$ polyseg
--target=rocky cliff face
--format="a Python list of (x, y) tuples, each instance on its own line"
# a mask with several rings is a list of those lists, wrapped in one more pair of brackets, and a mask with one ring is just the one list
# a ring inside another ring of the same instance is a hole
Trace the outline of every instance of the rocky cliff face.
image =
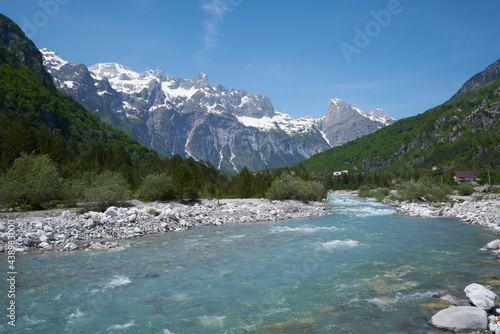
[(451, 99), (466, 93), (475, 89), (485, 84), (500, 78), (500, 58), (497, 61), (489, 66), (483, 71), (478, 73), (466, 82), (463, 85)]
[(58, 89), (74, 98), (90, 111), (94, 112), (111, 125), (124, 130), (144, 144), (164, 152), (211, 162), (215, 166), (224, 170), (241, 170), (245, 165), (251, 170), (258, 170), (289, 165), (373, 131), (394, 121), (379, 109), (368, 114), (337, 99), (330, 102), (326, 116), (322, 118), (308, 117), (297, 119), (275, 111), (270, 99), (259, 94), (250, 94), (243, 90), (228, 89), (220, 85), (212, 87), (206, 75), (200, 72), (191, 79), (184, 79), (168, 75), (160, 71), (149, 71), (138, 73), (122, 65), (114, 63), (97, 64), (88, 68), (82, 64), (74, 64), (64, 60), (56, 53), (42, 48), (46, 70), (51, 74)]
[(324, 132), (329, 144), (333, 147), (341, 145), (349, 141), (367, 134), (372, 133), (385, 126), (392, 124), (395, 120), (388, 116), (380, 109), (376, 109), (368, 113), (358, 108), (353, 107), (349, 104), (337, 99), (331, 99), (328, 105), (326, 115), (319, 124), (321, 130)]

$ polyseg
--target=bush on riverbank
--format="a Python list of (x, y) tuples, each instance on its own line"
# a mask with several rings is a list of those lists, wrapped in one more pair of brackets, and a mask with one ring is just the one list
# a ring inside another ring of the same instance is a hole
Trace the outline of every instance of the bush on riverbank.
[(326, 198), (327, 192), (324, 186), (320, 183), (316, 181), (305, 181), (298, 177), (293, 176), (289, 174), (283, 174), (275, 180), (274, 180), (266, 194), (266, 198), (273, 200), (281, 200), (290, 199), (304, 201), (319, 201)]
[(390, 194), (390, 190), (387, 188), (382, 188), (374, 189), (369, 185), (362, 185), (358, 190), (358, 196), (364, 198), (374, 198), (379, 202), (380, 202), (386, 197)]
[(139, 188), (137, 192), (139, 199), (148, 201), (163, 200), (169, 200), (174, 199), (174, 191), (173, 187), (172, 178), (166, 173), (162, 173), (160, 174), (151, 174), (146, 176), (142, 184)]
[(427, 180), (421, 180), (417, 181), (411, 180), (402, 184), (398, 190), (398, 197), (403, 200), (408, 201), (418, 201), (425, 200), (433, 202), (440, 202), (446, 199), (447, 195), (451, 194), (452, 192), (451, 188), (444, 184), (434, 184)]
[(36, 203), (35, 206), (40, 207), (40, 203), (54, 198), (60, 196), (61, 191), (62, 179), (59, 174), (57, 168), (47, 155), (30, 155), (24, 154), (15, 160), (13, 164), (6, 174), (0, 175), (0, 199), (4, 202), (9, 203), (16, 203), (18, 202), (23, 204)]
[(462, 196), (468, 196), (474, 193), (474, 188), (471, 184), (465, 183), (460, 185), (459, 185), (457, 189), (459, 195)]

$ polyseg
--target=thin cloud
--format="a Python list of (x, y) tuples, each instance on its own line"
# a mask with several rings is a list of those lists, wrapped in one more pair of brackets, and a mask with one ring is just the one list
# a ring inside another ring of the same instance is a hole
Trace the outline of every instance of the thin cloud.
[(221, 35), (220, 31), (220, 27), (227, 13), (233, 11), (236, 5), (237, 5), (241, 2), (236, 1), (220, 0), (205, 1), (201, 8), (208, 18), (202, 22), (202, 30), (203, 28), (202, 38), (203, 44), (200, 50), (195, 57), (201, 66), (205, 67), (207, 63), (206, 57), (206, 53), (218, 47), (218, 42)]

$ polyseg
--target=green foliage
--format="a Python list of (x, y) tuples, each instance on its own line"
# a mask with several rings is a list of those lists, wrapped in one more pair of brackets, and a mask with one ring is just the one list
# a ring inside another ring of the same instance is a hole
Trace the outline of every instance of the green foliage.
[(159, 174), (156, 173), (154, 174), (147, 175), (144, 179), (142, 184), (137, 191), (139, 199), (148, 201), (163, 200), (170, 200), (174, 198), (174, 195), (172, 179), (167, 173), (163, 173)]
[(107, 170), (94, 176), (89, 186), (85, 190), (85, 199), (92, 202), (115, 203), (121, 201), (126, 200), (131, 198), (131, 193), (130, 186), (121, 174)]
[(392, 173), (398, 175), (419, 169), (430, 169), (434, 166), (445, 167), (453, 166), (462, 170), (476, 168), (480, 170), (490, 166), (496, 172), (500, 165), (500, 120), (497, 116), (500, 110), (500, 78), (417, 116), (402, 119), (374, 133), (357, 139), (314, 156), (302, 162), (305, 168), (310, 171), (327, 172), (342, 170), (371, 172), (375, 171)]
[(468, 196), (474, 193), (474, 188), (471, 184), (467, 183), (462, 183), (464, 184), (459, 185), (457, 189), (459, 195), (464, 196)]
[(253, 196), (254, 195), (253, 184), (252, 176), (249, 171), (245, 166), (237, 177), (235, 183), (235, 195), (240, 198), (248, 198)]
[(390, 194), (390, 190), (387, 188), (382, 188), (374, 189), (369, 185), (362, 185), (358, 190), (358, 196), (364, 198), (374, 198), (379, 202), (381, 202), (386, 197)]
[(326, 198), (326, 191), (323, 185), (316, 181), (305, 181), (289, 174), (283, 174), (275, 180), (274, 180), (266, 194), (266, 198), (273, 200), (280, 200), (291, 199), (303, 201), (318, 201)]
[(47, 155), (37, 155), (33, 154), (29, 155), (24, 154), (15, 160), (12, 166), (0, 180), (1, 186), (1, 198), (3, 202), (18, 201), (22, 203), (38, 203), (47, 201), (59, 195), (62, 182), (61, 178), (56, 167)]
[(280, 136), (280, 137), (287, 136), (286, 132), (282, 129), (278, 127), (277, 128), (273, 128), (269, 130), (270, 133)]
[(401, 185), (398, 191), (398, 195), (400, 199), (407, 201), (420, 201), (425, 200), (433, 202), (440, 202), (446, 199), (447, 195), (452, 194), (451, 188), (446, 185), (442, 184), (441, 185), (435, 184), (427, 180), (420, 180), (418, 181), (412, 180), (406, 182)]

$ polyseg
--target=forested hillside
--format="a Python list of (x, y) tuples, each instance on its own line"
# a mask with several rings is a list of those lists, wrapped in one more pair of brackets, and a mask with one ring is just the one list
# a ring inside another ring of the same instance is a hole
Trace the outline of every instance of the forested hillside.
[(198, 198), (198, 192), (206, 187), (207, 195), (214, 194), (219, 182), (228, 181), (212, 165), (190, 159), (185, 160), (175, 157), (169, 160), (161, 160), (157, 154), (123, 132), (114, 129), (89, 112), (70, 97), (59, 92), (54, 85), (50, 76), (43, 68), (42, 57), (35, 45), (24, 34), (18, 26), (5, 16), (0, 16), (0, 199), (13, 205), (52, 200), (115, 200), (129, 198), (143, 183), (146, 176), (168, 173), (169, 187), (161, 196), (172, 198)]
[(345, 169), (351, 172), (364, 172), (383, 171), (398, 175), (414, 169), (457, 169), (462, 170), (475, 169), (479, 171), (499, 169), (500, 160), (500, 79), (491, 82), (416, 116), (402, 119), (391, 125), (376, 132), (314, 156), (302, 163), (304, 167), (310, 171), (330, 172)]
[[(136, 197), (145, 200), (191, 200), (203, 197), (266, 197), (278, 199), (293, 198), (304, 200), (319, 199), (327, 195), (323, 186), (309, 179), (308, 173), (301, 175), (300, 168), (296, 169), (298, 176), (290, 177), (286, 169), (276, 171), (272, 176), (269, 170), (251, 174), (246, 167), (237, 175), (229, 176), (217, 170), (210, 162), (198, 161), (192, 158), (182, 159), (178, 154), (168, 159), (161, 159), (157, 154), (122, 131), (114, 129), (66, 95), (56, 89), (49, 74), (44, 69), (40, 52), (16, 24), (0, 14), (0, 203), (7, 204), (9, 208), (39, 209), (59, 203), (72, 203), (80, 201), (108, 204)], [(287, 178), (286, 188), (277, 187), (271, 188), (274, 181), (282, 183)]]

